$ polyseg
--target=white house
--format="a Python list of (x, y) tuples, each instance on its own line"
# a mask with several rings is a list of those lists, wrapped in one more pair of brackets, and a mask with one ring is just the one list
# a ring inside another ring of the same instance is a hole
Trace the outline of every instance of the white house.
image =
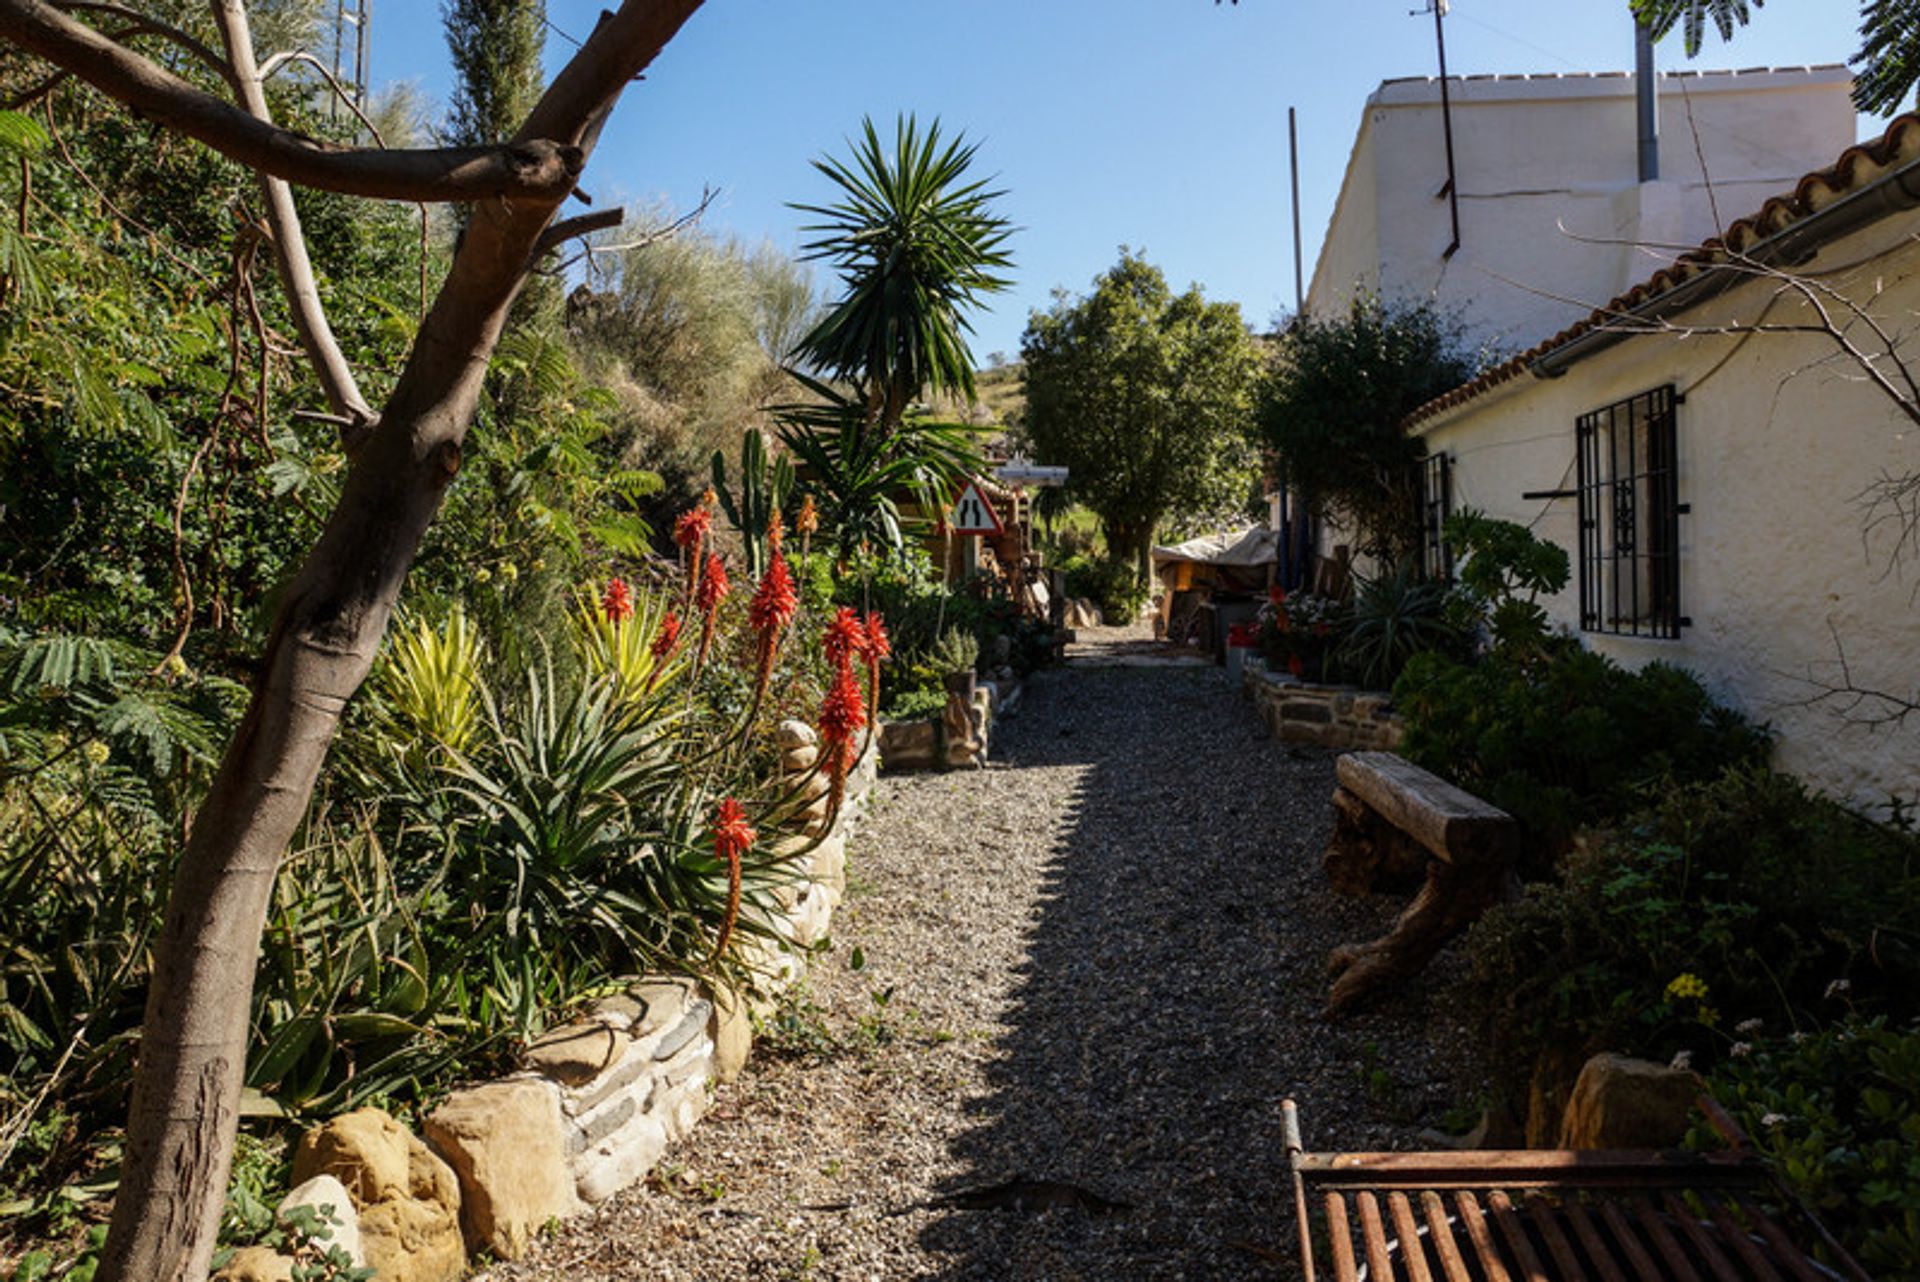
[(1450, 187), (1440, 83), (1426, 78), (1386, 81), (1368, 98), (1305, 303), (1311, 316), (1337, 315), (1362, 290), (1390, 299), (1431, 299), (1459, 311), (1476, 337), (1509, 351), (1562, 328), (1719, 227), (1838, 154), (1857, 134), (1847, 68), (1829, 67), (1658, 75), (1658, 180), (1640, 182), (1635, 81), (1628, 73), (1457, 77), (1448, 80), (1455, 182)]
[[(1630, 667), (1665, 659), (1698, 673), (1721, 699), (1780, 731), (1778, 764), (1833, 792), (1866, 803), (1920, 793), (1920, 710), (1901, 721), (1897, 701), (1920, 698), (1920, 335), (1920, 117), (1901, 117), (1879, 141), (1855, 147), (1610, 302), (1410, 416), (1429, 451), (1429, 500), (1439, 509), (1469, 507), (1523, 524), (1567, 549), (1575, 565), (1572, 585), (1547, 604), (1556, 622)], [(1515, 272), (1537, 271), (1530, 247), (1514, 246)], [(1500, 246), (1488, 245), (1481, 263), (1502, 271)]]

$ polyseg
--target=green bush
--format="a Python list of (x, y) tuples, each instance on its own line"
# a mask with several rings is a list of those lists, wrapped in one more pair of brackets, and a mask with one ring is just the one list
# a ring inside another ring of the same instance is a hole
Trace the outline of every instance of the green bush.
[[(1710, 1078), (1710, 1091), (1741, 1125), (1788, 1185), (1804, 1199), (1867, 1272), (1886, 1278), (1909, 1277), (1920, 1258), (1920, 1024), (1850, 1017), (1821, 1032), (1760, 1040), (1724, 1061)], [(1701, 1128), (1690, 1139), (1697, 1147), (1715, 1148), (1714, 1138)]]
[(1389, 689), (1413, 656), (1426, 651), (1457, 656), (1463, 649), (1463, 632), (1449, 615), (1447, 585), (1422, 578), (1418, 566), (1409, 561), (1396, 570), (1361, 581), (1346, 619), (1346, 629), (1341, 645), (1341, 663), (1357, 683), (1372, 689)]
[(1709, 780), (1729, 766), (1765, 761), (1771, 743), (1766, 732), (1713, 700), (1695, 678), (1681, 669), (1657, 662), (1633, 672), (1567, 638), (1546, 642), (1539, 656), (1520, 657), (1498, 648), (1473, 666), (1430, 652), (1413, 656), (1393, 688), (1395, 704), (1407, 720), (1401, 754), (1517, 817), (1525, 829), (1534, 872), (1551, 864), (1580, 826), (1606, 822), (1635, 810), (1655, 785)]
[(1757, 1019), (1768, 1028), (1805, 1027), (1835, 1013), (1835, 998), (1844, 991), (1859, 1008), (1906, 1018), (1920, 1012), (1920, 842), (1911, 833), (1866, 821), (1782, 775), (1751, 767), (1672, 793), (1661, 804), (1570, 858), (1562, 881), (1531, 885), (1522, 901), (1491, 910), (1468, 935), (1473, 995), (1486, 1017), (1501, 1077), (1495, 1091), (1511, 1102), (1523, 1097), (1529, 1073), (1543, 1051), (1559, 1052), (1563, 1074), (1571, 1074), (1588, 1054), (1605, 1049), (1665, 1060), (1682, 1051), (1706, 1069)]
[(1089, 555), (1072, 555), (1060, 561), (1057, 567), (1064, 576), (1068, 598), (1090, 600), (1099, 607), (1108, 626), (1123, 626), (1137, 618), (1150, 596), (1150, 586), (1139, 578), (1137, 563), (1123, 558), (1097, 557)]

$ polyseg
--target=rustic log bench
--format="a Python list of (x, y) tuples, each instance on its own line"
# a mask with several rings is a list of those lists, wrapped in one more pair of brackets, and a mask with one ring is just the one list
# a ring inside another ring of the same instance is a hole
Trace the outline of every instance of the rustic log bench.
[(1418, 883), (1418, 893), (1387, 935), (1366, 943), (1340, 946), (1328, 956), (1334, 980), (1327, 1005), (1330, 1015), (1348, 1011), (1381, 986), (1417, 974), (1441, 947), (1511, 891), (1519, 834), (1513, 817), (1392, 753), (1368, 751), (1344, 754), (1336, 760), (1335, 827), (1322, 862), (1336, 891), (1356, 895)]

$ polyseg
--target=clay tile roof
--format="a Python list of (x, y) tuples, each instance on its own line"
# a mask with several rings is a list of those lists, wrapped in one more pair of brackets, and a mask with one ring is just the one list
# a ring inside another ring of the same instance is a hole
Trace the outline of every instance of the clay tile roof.
[(1896, 165), (1920, 157), (1920, 113), (1907, 113), (1895, 118), (1879, 138), (1847, 148), (1832, 166), (1804, 175), (1791, 191), (1771, 198), (1754, 214), (1728, 225), (1723, 237), (1711, 237), (1650, 277), (1554, 335), (1412, 411), (1402, 423), (1409, 431), (1433, 416), (1463, 404), (1526, 373), (1539, 359), (1591, 332), (1606, 329), (1611, 320), (1647, 304), (1691, 278), (1725, 261), (1727, 249), (1741, 254), (1883, 176)]

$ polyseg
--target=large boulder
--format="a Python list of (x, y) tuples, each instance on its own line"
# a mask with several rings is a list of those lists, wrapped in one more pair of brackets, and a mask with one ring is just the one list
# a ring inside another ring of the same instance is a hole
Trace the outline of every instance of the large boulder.
[(715, 1080), (721, 1083), (731, 1083), (739, 1078), (751, 1054), (752, 1026), (749, 1004), (742, 995), (730, 986), (716, 982), (711, 989), (712, 1014), (709, 1019), (708, 1034), (714, 1046), (712, 1072)]
[(525, 1254), (540, 1230), (551, 1220), (568, 1217), (581, 1209), (568, 1164), (559, 1093), (553, 1083), (529, 1077), (495, 1082), (455, 1093), (428, 1117), (424, 1130), (431, 1145), (446, 1158), (460, 1182), (462, 1223), (470, 1250), (510, 1260)]
[(1694, 1072), (1615, 1054), (1599, 1054), (1588, 1060), (1577, 1078), (1564, 1114), (1557, 1144), (1563, 1149), (1661, 1149), (1679, 1146), (1688, 1129), (1690, 1116), (1704, 1085)]
[(452, 1169), (391, 1116), (378, 1109), (364, 1108), (336, 1118), (304, 1135), (294, 1157), (293, 1180), (300, 1186), (320, 1175), (332, 1175), (345, 1188), (357, 1212), (358, 1228), (366, 1265), (374, 1269), (381, 1282), (453, 1282), (465, 1272), (466, 1252), (460, 1226), (460, 1189)]

